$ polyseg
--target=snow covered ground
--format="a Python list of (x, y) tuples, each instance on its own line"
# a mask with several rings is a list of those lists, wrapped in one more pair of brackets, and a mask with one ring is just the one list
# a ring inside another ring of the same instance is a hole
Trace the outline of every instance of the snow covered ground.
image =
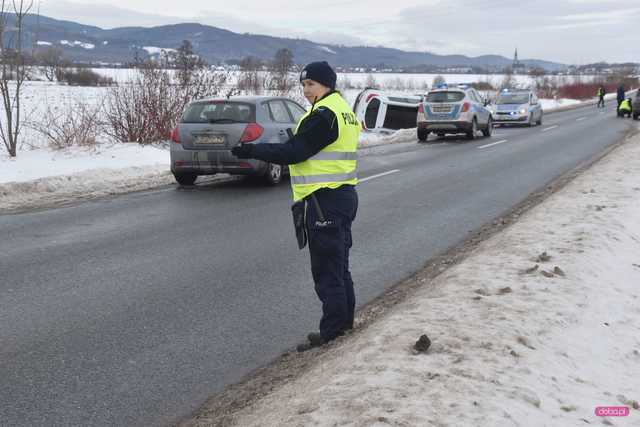
[[(429, 282), (417, 276), (423, 284), (410, 298), (389, 310), (370, 325), (326, 349), (302, 376), (289, 382), (243, 410), (234, 419), (235, 426), (571, 426), (600, 425), (639, 426), (640, 374), (640, 191), (640, 136), (636, 136), (500, 233), (482, 243), (470, 256)], [(596, 407), (625, 407), (630, 413), (627, 417), (596, 416)], [(426, 354), (414, 350), (414, 342), (425, 333), (432, 341)], [(206, 419), (200, 419), (196, 425), (206, 426)]]
[(113, 145), (102, 145), (89, 149), (75, 147), (63, 150), (40, 149), (21, 152), (17, 159), (12, 159), (5, 153), (0, 154), (0, 212), (55, 204), (78, 198), (93, 198), (147, 189), (170, 183), (174, 181), (169, 169), (169, 152), (166, 148), (158, 146), (142, 146), (138, 144), (117, 144)]

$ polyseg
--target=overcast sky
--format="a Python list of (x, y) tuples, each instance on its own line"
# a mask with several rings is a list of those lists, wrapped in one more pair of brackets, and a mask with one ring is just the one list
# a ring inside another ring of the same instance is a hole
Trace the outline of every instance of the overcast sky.
[(223, 0), (110, 0), (41, 0), (41, 15), (107, 28), (126, 26), (151, 26), (187, 22), (197, 22), (243, 33), (265, 34), (282, 37), (303, 37), (317, 42), (333, 44), (383, 46), (415, 51), (427, 51), (440, 54), (462, 54), (472, 56), (496, 54), (512, 57), (517, 46), (521, 59), (532, 58), (577, 64), (601, 61), (616, 62), (640, 62), (640, 0), (369, 0), (365, 1), (315, 0)]

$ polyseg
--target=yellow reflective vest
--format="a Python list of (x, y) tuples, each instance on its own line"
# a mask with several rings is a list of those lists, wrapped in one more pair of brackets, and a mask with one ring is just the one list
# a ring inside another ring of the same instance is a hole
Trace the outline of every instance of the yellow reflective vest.
[(305, 161), (289, 166), (290, 175), (294, 201), (298, 201), (303, 199), (321, 188), (337, 188), (344, 184), (357, 185), (357, 148), (361, 126), (351, 108), (338, 92), (334, 92), (317, 102), (300, 120), (296, 129), (297, 133), (301, 123), (316, 109), (322, 107), (328, 108), (335, 114), (338, 125), (338, 138), (315, 155)]
[(632, 107), (630, 102), (628, 99), (624, 99), (626, 100), (622, 101), (619, 107), (619, 110), (622, 111), (631, 111), (632, 109)]

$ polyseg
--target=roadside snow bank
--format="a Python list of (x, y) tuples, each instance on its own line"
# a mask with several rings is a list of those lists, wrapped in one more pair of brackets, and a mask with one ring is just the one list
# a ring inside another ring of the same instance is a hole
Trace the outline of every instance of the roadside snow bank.
[(95, 149), (81, 149), (77, 148), (55, 151), (40, 149), (18, 152), (18, 159), (13, 159), (4, 154), (0, 156), (0, 211), (20, 209), (54, 204), (77, 198), (91, 198), (142, 190), (170, 183), (174, 180), (169, 170), (169, 153), (167, 149), (153, 146), (143, 146), (136, 144), (101, 145)]
[(391, 133), (373, 132), (369, 132), (363, 131), (360, 136), (358, 148), (367, 148), (382, 145), (407, 142), (412, 142), (417, 140), (415, 127), (412, 129), (401, 129)]
[(48, 177), (74, 174), (94, 169), (122, 169), (130, 167), (143, 167), (169, 164), (169, 150), (156, 146), (144, 146), (137, 144), (117, 144), (115, 145), (101, 145), (94, 148), (81, 148), (75, 147), (62, 150), (36, 149), (29, 151), (20, 151), (17, 158), (10, 158), (6, 153), (0, 154), (0, 183), (21, 182)]
[[(640, 370), (640, 136), (615, 151), (501, 233), (484, 242), (470, 257), (453, 267), (367, 327), (321, 355), (311, 370), (241, 412), (235, 419), (235, 426), (312, 426), (517, 425), (640, 425), (638, 378)], [(599, 406), (626, 406), (631, 409), (629, 417), (605, 419), (594, 414)], [(427, 354), (418, 353), (411, 347), (423, 333), (433, 341)]]
[(571, 106), (575, 106), (584, 103), (580, 101), (573, 99), (561, 99), (540, 99), (539, 101), (544, 112), (552, 112), (560, 108)]

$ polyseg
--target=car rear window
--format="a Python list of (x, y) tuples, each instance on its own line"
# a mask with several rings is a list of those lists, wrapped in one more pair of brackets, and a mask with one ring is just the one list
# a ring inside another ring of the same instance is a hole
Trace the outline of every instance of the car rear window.
[(524, 104), (529, 102), (529, 94), (501, 94), (497, 99), (496, 103), (500, 105), (501, 104)]
[(427, 95), (426, 102), (440, 103), (449, 102), (458, 102), (464, 99), (465, 95), (464, 92), (454, 91), (439, 91), (437, 92), (432, 92)]
[(211, 101), (207, 102), (195, 102), (188, 105), (182, 116), (181, 123), (213, 123), (217, 122), (240, 123), (248, 123), (256, 121), (255, 105), (250, 103), (227, 101)]

